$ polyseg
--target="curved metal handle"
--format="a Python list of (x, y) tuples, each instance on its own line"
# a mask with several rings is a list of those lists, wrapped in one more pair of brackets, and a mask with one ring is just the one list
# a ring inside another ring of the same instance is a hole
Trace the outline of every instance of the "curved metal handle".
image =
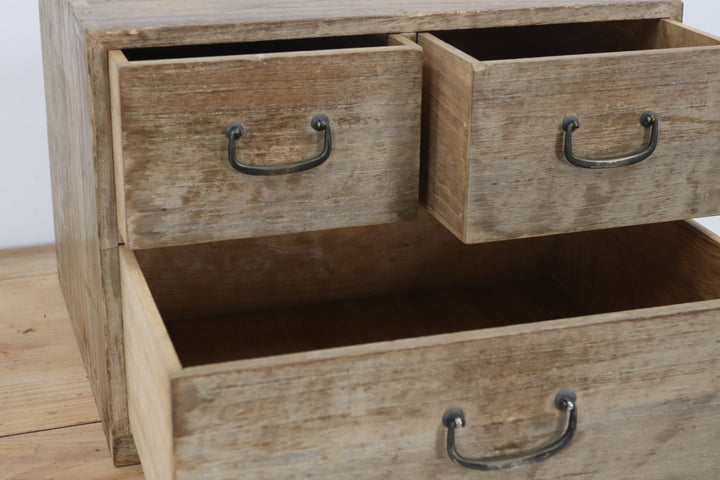
[(635, 154), (621, 158), (598, 160), (584, 159), (577, 157), (573, 154), (572, 143), (572, 133), (579, 128), (579, 120), (577, 116), (573, 115), (566, 116), (562, 123), (563, 129), (566, 133), (564, 145), (564, 152), (567, 159), (575, 165), (585, 168), (597, 169), (618, 167), (637, 163), (647, 158), (653, 153), (656, 148), (658, 140), (658, 120), (654, 112), (650, 111), (646, 111), (641, 115), (640, 122), (644, 128), (652, 127), (650, 141), (647, 147), (643, 150)]
[(577, 419), (576, 394), (571, 390), (562, 390), (555, 398), (555, 405), (560, 411), (570, 411), (567, 429), (561, 437), (547, 445), (516, 456), (470, 459), (459, 454), (456, 449), (455, 440), (455, 428), (465, 427), (465, 414), (460, 408), (452, 408), (446, 411), (442, 420), (443, 424), (447, 429), (447, 453), (451, 460), (459, 466), (469, 469), (483, 471), (490, 471), (501, 470), (524, 465), (529, 465), (543, 461), (563, 450), (571, 441), (575, 433), (577, 425)]
[(241, 172), (250, 175), (278, 175), (299, 172), (313, 168), (323, 163), (329, 158), (332, 148), (332, 137), (329, 119), (325, 114), (318, 114), (313, 117), (311, 121), (312, 128), (317, 131), (325, 131), (324, 142), (324, 149), (320, 154), (310, 159), (287, 164), (267, 166), (258, 166), (243, 164), (237, 159), (236, 150), (236, 140), (240, 138), (244, 132), (244, 128), (241, 124), (234, 122), (229, 123), (226, 128), (226, 135), (229, 140), (228, 147), (228, 155), (229, 161), (232, 167)]

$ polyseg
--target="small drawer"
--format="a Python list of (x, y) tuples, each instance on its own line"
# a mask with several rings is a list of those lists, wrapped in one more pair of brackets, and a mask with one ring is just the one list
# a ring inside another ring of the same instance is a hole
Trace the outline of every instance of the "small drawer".
[[(242, 44), (111, 51), (109, 56), (118, 215), (122, 240), (134, 249), (390, 222), (416, 216), (419, 164), (422, 52), (419, 46), (400, 35), (265, 42)], [(317, 115), (325, 115), (327, 120), (310, 125)], [(242, 136), (238, 135), (230, 124), (242, 125)]]
[[(426, 141), (422, 199), (434, 216), (466, 243), (472, 243), (682, 219), (720, 214), (720, 149), (717, 132), (720, 127), (720, 40), (670, 20), (645, 20), (452, 31), (419, 34), (419, 44), (424, 48), (424, 133)], [(573, 115), (579, 120), (579, 127), (573, 126), (569, 150), (566, 145), (565, 119)], [(652, 111), (657, 122), (639, 122), (645, 111)]]
[(422, 212), (417, 221), (341, 230), (136, 251), (121, 246), (120, 256), (130, 423), (148, 480), (242, 479), (466, 479), (471, 472), (452, 463), (445, 451), (444, 411), (456, 406), (465, 410), (467, 425), (456, 432), (457, 449), (466, 457), (516, 456), (559, 437), (568, 421), (553, 403), (556, 393), (567, 388), (577, 393), (577, 430), (569, 445), (555, 456), (536, 465), (512, 468), (497, 478), (551, 480), (592, 475), (598, 479), (712, 478), (720, 469), (717, 432), (720, 413), (720, 244), (691, 224), (678, 222), (466, 246)]

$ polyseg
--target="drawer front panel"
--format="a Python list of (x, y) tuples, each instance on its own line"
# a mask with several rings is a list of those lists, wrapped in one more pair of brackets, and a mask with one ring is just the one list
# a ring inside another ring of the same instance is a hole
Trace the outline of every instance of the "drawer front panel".
[(500, 479), (537, 479), (582, 478), (591, 472), (596, 479), (634, 478), (638, 479), (709, 478), (720, 466), (716, 453), (720, 407), (718, 304), (714, 303), (691, 313), (679, 307), (612, 315), (468, 334), (461, 340), (455, 335), (417, 340), (412, 348), (393, 350), (385, 345), (338, 358), (323, 354), (301, 361), (254, 360), (239, 367), (196, 367), (174, 376), (172, 383), (176, 479), (229, 478), (241, 471), (245, 479), (430, 478), (461, 479), (476, 474), (452, 464), (444, 450), (443, 412), (450, 407), (462, 407), (467, 415), (467, 427), (458, 431), (458, 448), (465, 456), (494, 456), (517, 453), (547, 443), (562, 431), (564, 418), (553, 406), (554, 395), (567, 387), (578, 393), (579, 421), (577, 435), (565, 451), (542, 463), (495, 473)]
[[(170, 60), (127, 61), (119, 51), (111, 55), (117, 181), (120, 224), (128, 244), (135, 248), (189, 243), (388, 222), (413, 216), (416, 212), (418, 180), (421, 48), (398, 36), (392, 36), (395, 46)], [(234, 170), (229, 162), (225, 127), (231, 122), (241, 123), (245, 129), (235, 148), (240, 163), (266, 166), (291, 163), (313, 157), (323, 150), (324, 134), (311, 128), (310, 121), (316, 114), (328, 115), (332, 133), (332, 151), (326, 163), (304, 172), (272, 176), (252, 176)]]
[[(713, 46), (479, 62), (441, 41), (426, 35), (420, 38), (431, 62), (437, 57), (438, 67), (428, 64), (426, 76), (437, 81), (426, 88), (426, 99), (434, 108), (429, 118), (430, 174), (427, 201), (430, 209), (463, 240), (469, 243), (665, 221), (720, 213), (720, 149), (716, 132), (720, 126), (720, 46)], [(653, 110), (659, 122), (657, 147), (650, 157), (633, 165), (601, 169), (580, 168), (565, 159), (563, 121), (571, 112), (579, 117), (580, 127), (571, 135), (575, 156), (600, 160), (621, 157), (643, 150), (650, 142), (650, 129), (639, 124), (642, 112)], [(465, 151), (446, 145), (447, 121), (455, 121), (454, 135), (466, 134)], [(711, 43), (711, 39), (683, 30), (687, 43)], [(462, 101), (471, 105), (452, 105), (456, 83), (462, 83)], [(449, 55), (456, 67), (451, 79), (443, 65)]]

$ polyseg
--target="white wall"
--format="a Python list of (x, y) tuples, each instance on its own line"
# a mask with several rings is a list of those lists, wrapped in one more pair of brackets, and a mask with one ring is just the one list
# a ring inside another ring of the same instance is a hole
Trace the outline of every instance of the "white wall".
[[(52, 211), (47, 148), (45, 114), (37, 0), (0, 0), (3, 13), (0, 17), (0, 58), (2, 65), (0, 72), (0, 150), (0, 248), (49, 243), (53, 241)], [(685, 23), (720, 36), (720, 2), (716, 0), (685, 0)], [(720, 217), (704, 222), (720, 234)]]
[[(684, 18), (683, 22), (691, 26), (695, 27), (712, 34), (720, 36), (720, 0), (685, 0)], [(701, 222), (716, 233), (720, 234), (720, 217), (713, 217), (702, 219)], [(711, 134), (720, 139), (720, 132), (711, 132)]]
[(52, 214), (47, 143), (45, 136), (46, 125), (37, 0), (0, 0), (3, 12), (0, 16), (0, 225), (0, 248), (53, 242)]

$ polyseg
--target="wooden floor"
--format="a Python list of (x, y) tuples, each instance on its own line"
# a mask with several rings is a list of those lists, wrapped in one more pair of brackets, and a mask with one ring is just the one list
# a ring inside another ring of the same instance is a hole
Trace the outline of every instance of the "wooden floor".
[(113, 466), (86, 375), (61, 293), (56, 272), (54, 246), (0, 251), (0, 480), (142, 480), (144, 476), (139, 466), (119, 468)]

